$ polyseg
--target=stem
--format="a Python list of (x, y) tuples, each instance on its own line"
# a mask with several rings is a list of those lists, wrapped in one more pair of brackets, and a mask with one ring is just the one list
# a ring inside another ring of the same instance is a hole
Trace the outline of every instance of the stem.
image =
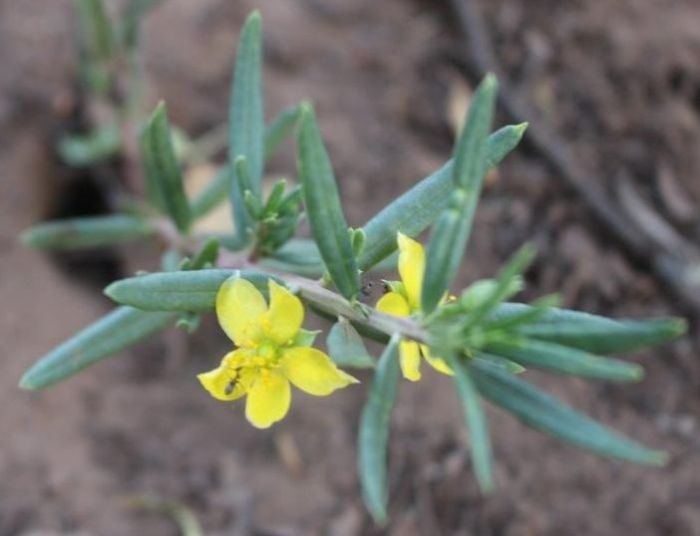
[(416, 320), (408, 317), (404, 318), (382, 313), (373, 308), (366, 307), (358, 303), (351, 303), (339, 294), (324, 287), (317, 281), (299, 276), (274, 271), (251, 262), (247, 261), (242, 257), (228, 252), (221, 252), (217, 266), (221, 268), (233, 268), (237, 269), (246, 268), (268, 273), (284, 281), (287, 286), (296, 291), (302, 300), (323, 313), (336, 318), (343, 316), (354, 324), (383, 333), (390, 337), (395, 334), (423, 343), (427, 343), (427, 332)]
[[(225, 250), (219, 252), (217, 267), (225, 269), (251, 269), (271, 275), (281, 280), (291, 289), (297, 292), (301, 299), (322, 313), (335, 318), (342, 316), (361, 328), (367, 328), (368, 332), (381, 332), (390, 337), (397, 334), (421, 343), (427, 343), (427, 332), (417, 320), (409, 317), (398, 317), (382, 313), (358, 302), (352, 303), (339, 294), (324, 287), (323, 280), (318, 281), (295, 275), (275, 271), (260, 265), (245, 252), (233, 252)], [(170, 247), (188, 254), (196, 254), (203, 245), (202, 239), (181, 236), (170, 222), (164, 219), (158, 219), (155, 226), (163, 241)]]

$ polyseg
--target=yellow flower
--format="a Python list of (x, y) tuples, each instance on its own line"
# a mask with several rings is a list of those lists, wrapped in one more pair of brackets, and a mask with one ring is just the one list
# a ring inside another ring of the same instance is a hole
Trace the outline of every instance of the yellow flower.
[(252, 425), (258, 428), (266, 428), (285, 417), (292, 401), (290, 382), (303, 391), (316, 396), (325, 396), (358, 380), (337, 368), (327, 355), (320, 350), (304, 345), (300, 339), (304, 313), (302, 302), (284, 287), (271, 280), (268, 281), (270, 300), (269, 308), (263, 295), (247, 280), (234, 276), (226, 281), (218, 291), (216, 303), (217, 317), (222, 328), (238, 348), (224, 356), (219, 367), (197, 376), (205, 389), (216, 399), (230, 401), (246, 395), (246, 417)]
[[(399, 232), (396, 237), (399, 250), (398, 269), (402, 282), (393, 284), (392, 291), (388, 292), (378, 301), (376, 308), (381, 312), (401, 317), (408, 317), (420, 311), (420, 301), (425, 265), (425, 254), (422, 245), (416, 241)], [(452, 375), (452, 371), (442, 359), (430, 355), (428, 347), (413, 341), (400, 341), (400, 362), (403, 375), (408, 380), (417, 381), (421, 378), (420, 367), (421, 354), (433, 368), (445, 374)]]

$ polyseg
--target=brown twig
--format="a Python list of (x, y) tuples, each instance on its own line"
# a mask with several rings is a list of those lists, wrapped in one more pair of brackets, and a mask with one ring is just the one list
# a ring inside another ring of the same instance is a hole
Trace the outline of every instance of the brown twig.
[(493, 72), (499, 79), (499, 100), (506, 113), (516, 124), (528, 120), (530, 124), (525, 140), (549, 163), (554, 172), (558, 174), (603, 226), (624, 248), (626, 252), (634, 261), (645, 266), (661, 284), (671, 292), (685, 310), (696, 318), (700, 316), (700, 286), (688, 276), (700, 262), (700, 254), (689, 244), (685, 244), (684, 250), (695, 252), (693, 261), (687, 262), (675, 252), (654, 243), (630, 219), (623, 216), (624, 212), (604, 191), (594, 177), (590, 176), (575, 158), (563, 140), (546, 123), (537, 120), (533, 109), (509, 84), (506, 76), (498, 61), (482, 14), (476, 0), (448, 0), (454, 12), (477, 69), (483, 74)]

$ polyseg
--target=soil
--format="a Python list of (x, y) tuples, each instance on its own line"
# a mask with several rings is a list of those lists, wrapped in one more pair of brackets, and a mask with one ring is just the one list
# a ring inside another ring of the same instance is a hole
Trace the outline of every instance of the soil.
[[(529, 430), (498, 410), (489, 410), (497, 467), (498, 492), (481, 497), (472, 476), (459, 403), (445, 379), (429, 372), (419, 384), (403, 384), (393, 420), (391, 443), (391, 522), (385, 529), (375, 529), (362, 508), (355, 473), (355, 434), (366, 387), (352, 388), (321, 401), (296, 393), (290, 417), (267, 433), (247, 426), (240, 407), (210, 400), (193, 375), (214, 365), (228, 344), (210, 318), (193, 339), (172, 331), (40, 394), (18, 391), (17, 378), (40, 355), (109, 308), (98, 287), (113, 273), (135, 271), (133, 256), (146, 263), (154, 261), (141, 249), (61, 260), (21, 248), (16, 239), (18, 231), (55, 213), (98, 211), (99, 198), (83, 177), (59, 165), (52, 150), (75, 79), (70, 2), (0, 1), (0, 292), (3, 305), (0, 315), (0, 535), (168, 535), (180, 533), (166, 514), (137, 506), (146, 498), (187, 505), (210, 534), (262, 535), (459, 534), (518, 536), (575, 534), (700, 535), (700, 369), (695, 331), (680, 342), (631, 357), (644, 361), (648, 374), (641, 384), (619, 386), (532, 374), (533, 381), (606, 423), (673, 454), (669, 467), (656, 470), (602, 460)], [(468, 59), (445, 1), (300, 0), (274, 3), (168, 0), (148, 18), (145, 51), (154, 97), (167, 100), (174, 122), (198, 134), (225, 121), (230, 70), (238, 31), (248, 11), (261, 4), (265, 25), (267, 104), (271, 112), (308, 97), (315, 103), (352, 223), (359, 226), (386, 202), (440, 165), (450, 155), (450, 97), (465, 92), (460, 65)], [(485, 3), (491, 33), (509, 78), (612, 193), (617, 178), (626, 176), (690, 242), (698, 239), (700, 143), (699, 4), (694, 0), (591, 2), (493, 0)], [(534, 242), (540, 255), (528, 278), (527, 298), (561, 290), (565, 306), (613, 316), (643, 317), (682, 312), (646, 272), (631, 262), (584, 207), (525, 143), (490, 179), (478, 215), (463, 280), (490, 275), (524, 241)], [(289, 145), (272, 165), (271, 174), (287, 172), (294, 165)]]

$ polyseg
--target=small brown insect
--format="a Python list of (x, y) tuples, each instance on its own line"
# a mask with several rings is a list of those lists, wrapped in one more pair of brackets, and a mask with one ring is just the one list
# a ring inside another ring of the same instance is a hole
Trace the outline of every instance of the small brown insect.
[(225, 395), (227, 396), (231, 395), (236, 387), (239, 383), (240, 377), (240, 369), (236, 368), (233, 377), (229, 381), (224, 391)]
[(372, 293), (372, 289), (373, 289), (375, 285), (375, 281), (367, 281), (362, 285), (361, 290), (362, 294), (366, 297), (369, 297)]

